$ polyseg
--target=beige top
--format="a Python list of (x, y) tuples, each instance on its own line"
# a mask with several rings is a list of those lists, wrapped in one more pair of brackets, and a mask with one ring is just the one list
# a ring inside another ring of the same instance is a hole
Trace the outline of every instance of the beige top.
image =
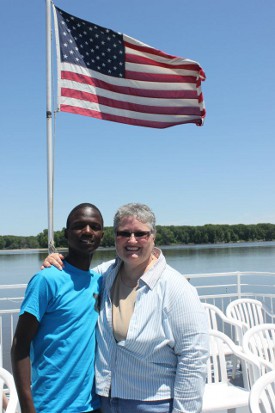
[(136, 299), (136, 294), (138, 285), (134, 287), (130, 287), (124, 284), (121, 279), (120, 273), (119, 271), (114, 282), (111, 293), (113, 316), (112, 314), (113, 329), (113, 333), (115, 338), (118, 342), (126, 339), (127, 334), (131, 317), (133, 313)]

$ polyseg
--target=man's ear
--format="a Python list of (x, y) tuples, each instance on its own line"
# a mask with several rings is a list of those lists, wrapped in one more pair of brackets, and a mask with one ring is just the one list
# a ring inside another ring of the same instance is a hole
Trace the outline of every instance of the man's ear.
[(64, 234), (65, 238), (68, 239), (68, 231), (66, 227)]

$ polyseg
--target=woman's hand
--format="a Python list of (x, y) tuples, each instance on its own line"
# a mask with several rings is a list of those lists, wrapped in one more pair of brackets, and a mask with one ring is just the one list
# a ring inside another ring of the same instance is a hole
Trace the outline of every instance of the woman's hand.
[(62, 254), (56, 253), (52, 253), (46, 257), (41, 267), (41, 269), (48, 268), (52, 265), (61, 270), (63, 269), (64, 265), (62, 260), (64, 260), (64, 256)]

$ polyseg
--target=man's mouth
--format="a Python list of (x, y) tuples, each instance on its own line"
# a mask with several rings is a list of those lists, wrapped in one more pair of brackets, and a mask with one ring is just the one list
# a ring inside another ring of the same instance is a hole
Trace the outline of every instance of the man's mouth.
[(92, 244), (94, 242), (93, 239), (81, 239), (81, 241), (80, 239), (81, 243), (88, 244)]

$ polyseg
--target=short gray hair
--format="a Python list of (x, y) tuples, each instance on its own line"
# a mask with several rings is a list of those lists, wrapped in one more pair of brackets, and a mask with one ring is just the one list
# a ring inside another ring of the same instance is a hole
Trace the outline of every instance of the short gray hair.
[(156, 220), (155, 215), (151, 209), (147, 205), (139, 203), (130, 203), (120, 207), (117, 211), (114, 217), (113, 225), (114, 229), (114, 232), (116, 232), (121, 220), (126, 217), (133, 216), (139, 221), (149, 226), (153, 234), (157, 233), (156, 232)]

